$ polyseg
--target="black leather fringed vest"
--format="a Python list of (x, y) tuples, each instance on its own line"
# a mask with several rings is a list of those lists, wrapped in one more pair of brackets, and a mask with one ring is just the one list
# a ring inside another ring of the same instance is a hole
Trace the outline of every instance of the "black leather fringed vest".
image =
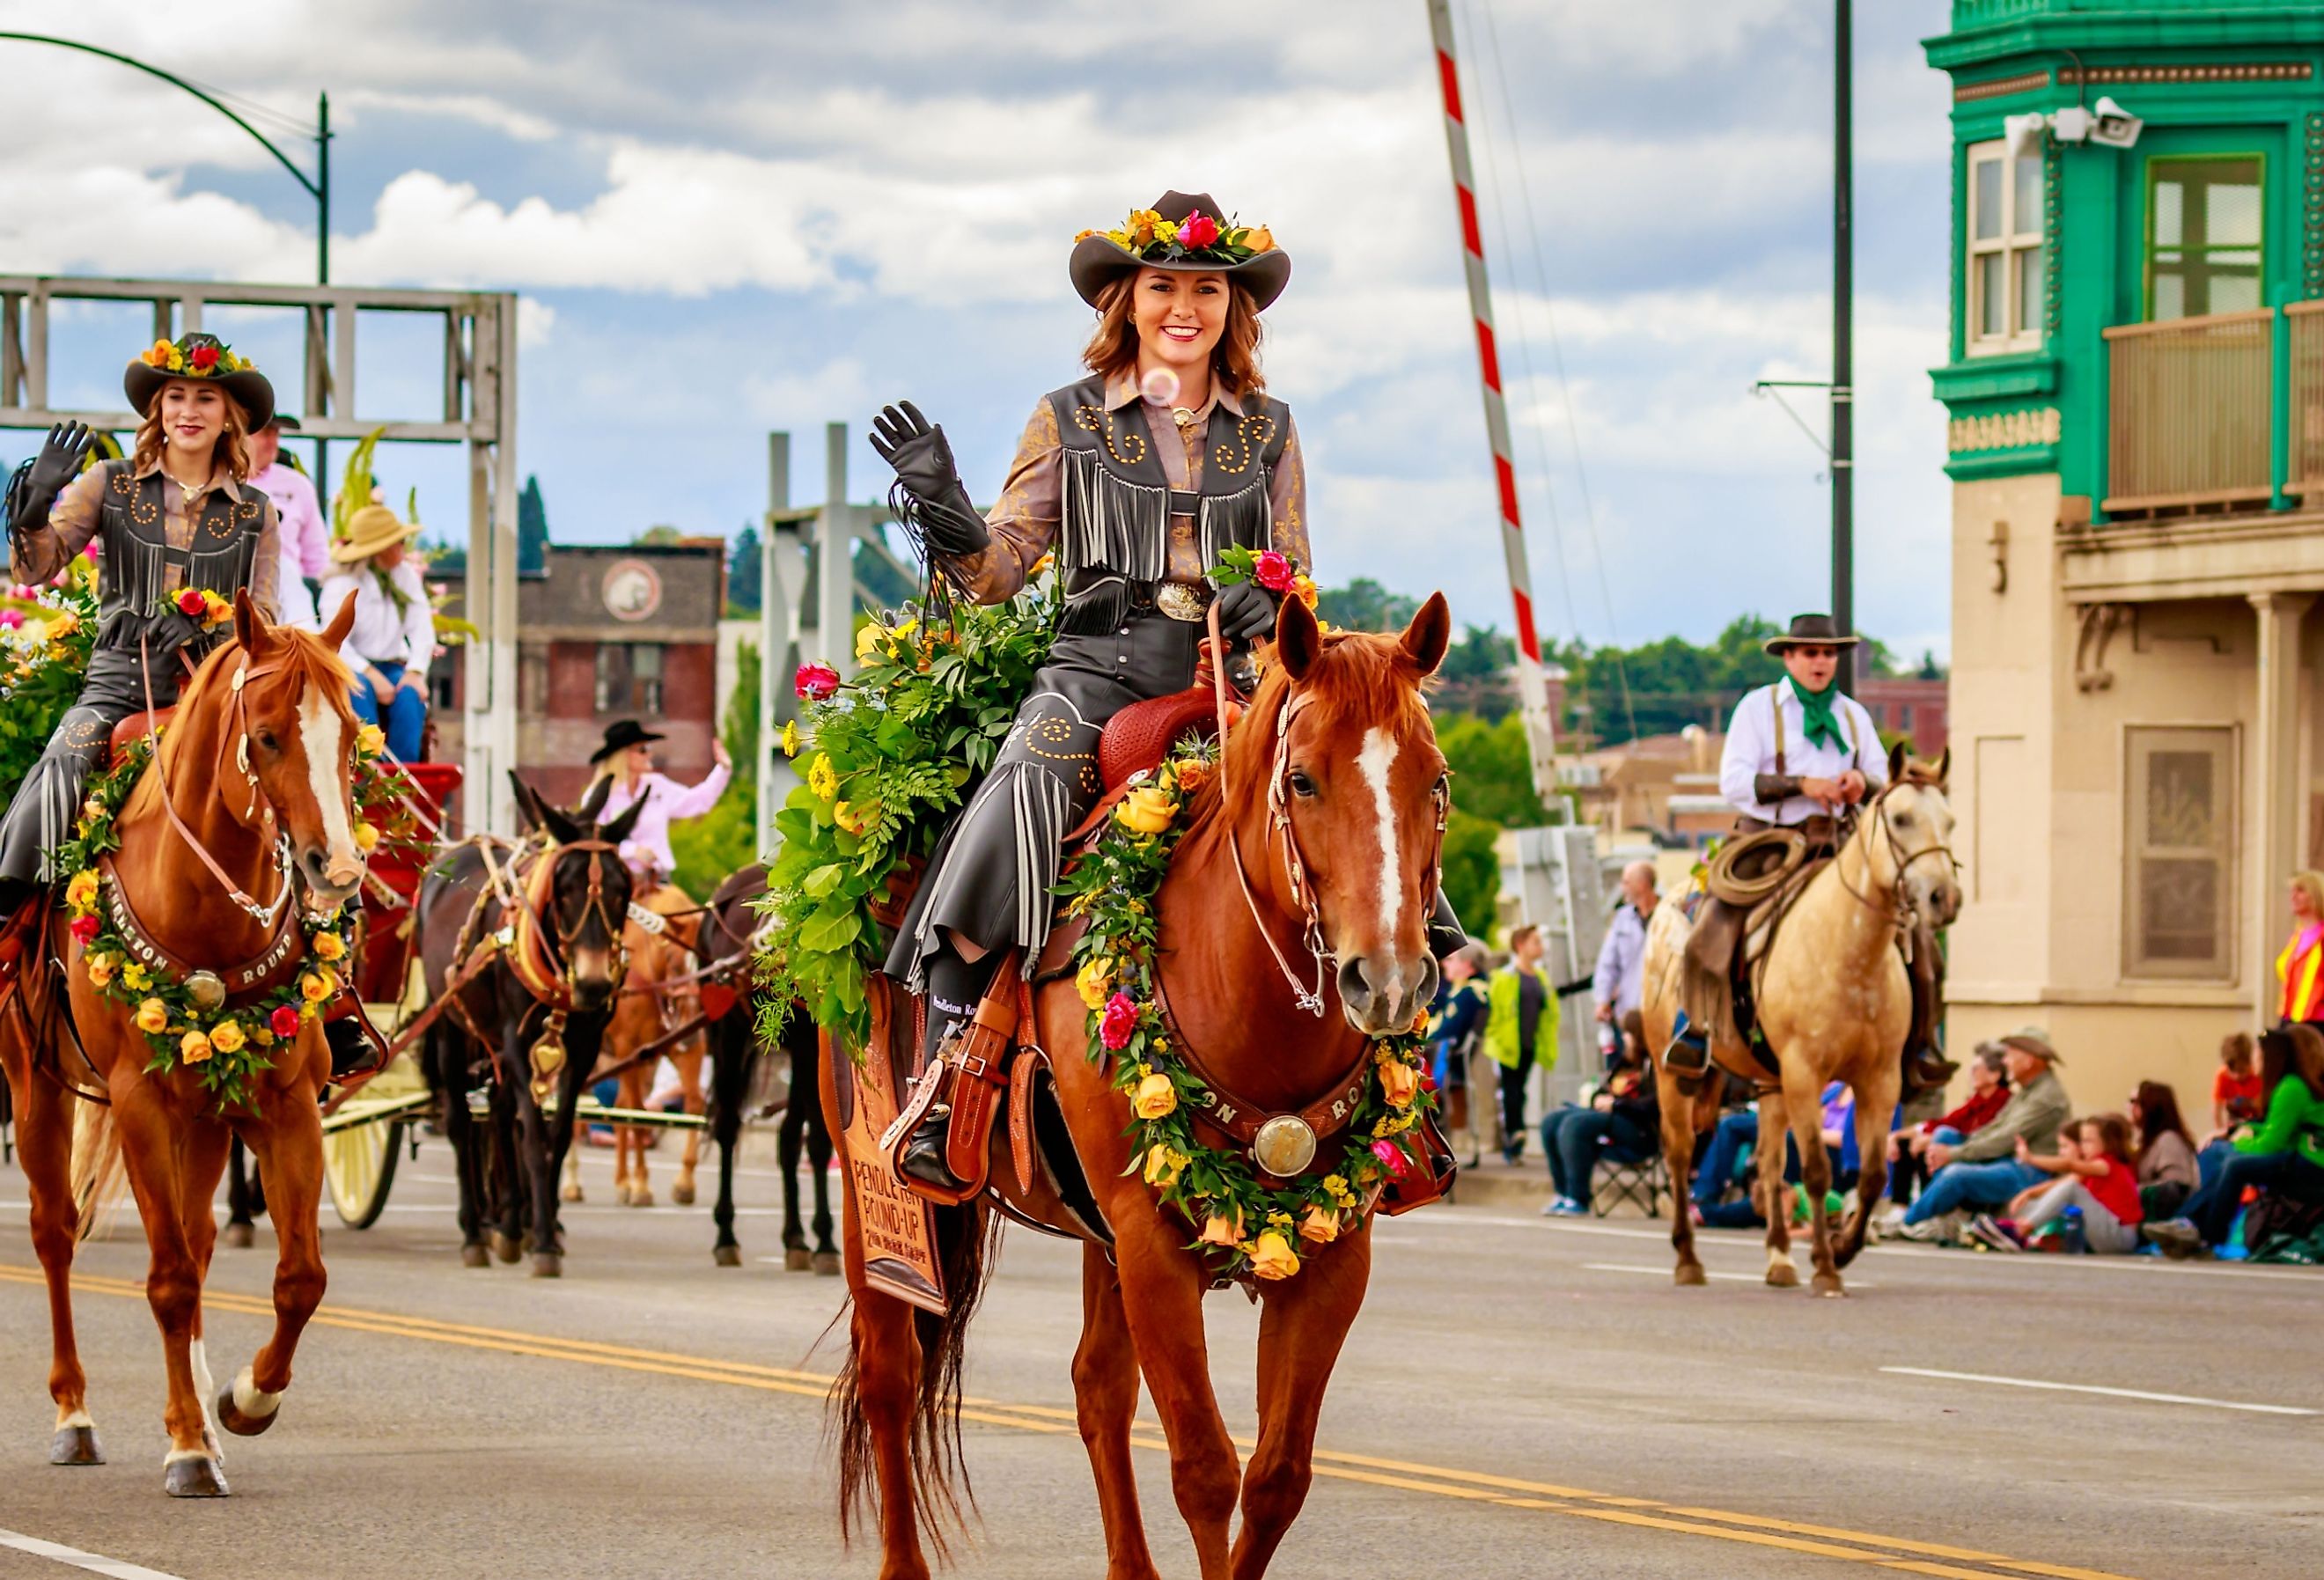
[(1170, 519), (1193, 514), (1203, 566), (1214, 566), (1227, 546), (1267, 550), (1273, 540), (1269, 480), (1289, 439), (1288, 407), (1262, 397), (1240, 417), (1222, 402), (1214, 404), (1208, 420), (1200, 489), (1191, 494), (1172, 489), (1152, 442), (1140, 402), (1112, 412), (1105, 408), (1105, 380), (1094, 376), (1049, 394), (1062, 443), (1061, 519), (1056, 550), (1068, 600), (1058, 629), (1065, 634), (1097, 633), (1149, 611), (1168, 562)]
[(98, 525), (103, 554), (97, 648), (134, 650), (143, 635), (155, 659), (183, 645), (197, 658), (232, 633), (229, 626), (207, 633), (185, 616), (159, 607), (174, 566), (180, 573), (178, 584), (227, 596), (251, 584), (264, 525), (265, 494), (250, 484), (240, 485), (238, 502), (220, 488), (205, 498), (187, 549), (171, 548), (167, 538), (163, 504), (164, 477), (158, 470), (140, 480), (126, 459), (105, 463), (106, 476)]

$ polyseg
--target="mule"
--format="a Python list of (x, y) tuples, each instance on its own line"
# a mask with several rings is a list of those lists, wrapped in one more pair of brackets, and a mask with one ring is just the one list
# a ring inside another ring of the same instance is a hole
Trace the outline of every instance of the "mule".
[[(80, 1193), (117, 1161), (133, 1190), (150, 1250), (145, 1291), (162, 1339), (166, 1374), (164, 1490), (177, 1498), (226, 1495), (220, 1432), (254, 1436), (272, 1427), (291, 1377), (293, 1355), (327, 1283), (317, 1218), (324, 1167), (318, 1095), (331, 1073), (320, 1023), (308, 1020), (247, 1082), (247, 1104), (229, 1110), (179, 1060), (151, 1070), (152, 1047), (128, 1007), (94, 987), (61, 914), (52, 918), (47, 949), (62, 974), (28, 968), (20, 990), (23, 1013), (0, 1017), (0, 1059), (18, 1100), (17, 1135), (30, 1198), (32, 1237), (47, 1281), (52, 1328), (53, 1465), (103, 1463), (75, 1338), (69, 1276), (86, 1217)], [(298, 903), (324, 914), (353, 897), (364, 872), (351, 799), (358, 727), (348, 705), (350, 674), (337, 654), (354, 618), (352, 596), (318, 636), (269, 623), (245, 593), (236, 594), (233, 642), (216, 649), (193, 673), (161, 745), (118, 815), (112, 882), (137, 928), (188, 975), (206, 969), (228, 981), (281, 947)], [(233, 1139), (247, 1143), (263, 1169), (278, 1239), (272, 1335), (223, 1391), (215, 1389), (203, 1343), (202, 1290), (217, 1235), (212, 1205)], [(77, 1093), (106, 1105), (75, 1156)]]
[[(1777, 1288), (1796, 1286), (1783, 1179), (1786, 1132), (1796, 1145), (1809, 1205), (1813, 1290), (1827, 1297), (1845, 1294), (1840, 1270), (1858, 1254), (1886, 1183), (1886, 1143), (1902, 1085), (1901, 1056), (1911, 1019), (1910, 984), (1897, 946), (1921, 914), (1945, 927), (1962, 902), (1950, 843), (1955, 821), (1945, 793), (1950, 752), (1928, 765), (1911, 759), (1901, 743), (1891, 753), (1888, 784), (1860, 809), (1834, 858), (1812, 878), (1778, 927), (1753, 979), (1757, 1023), (1781, 1073), (1774, 1076), (1738, 1042), (1713, 1039), (1714, 1069), (1692, 1098), (1657, 1060), (1663, 1150), (1678, 1210), (1674, 1212), (1674, 1282), (1684, 1286), (1705, 1282), (1686, 1203), (1695, 1137), (1717, 1119), (1722, 1069), (1754, 1084), (1758, 1091), (1758, 1140), (1754, 1155), (1767, 1216), (1766, 1281)], [(1680, 1005), (1683, 956), (1692, 923), (1679, 904), (1665, 902), (1655, 909), (1644, 959), (1642, 1014), (1649, 1048), (1667, 1048)], [(1825, 1204), (1832, 1167), (1821, 1134), (1821, 1093), (1831, 1080), (1845, 1081), (1854, 1098), (1853, 1122), (1860, 1162), (1856, 1199), (1835, 1242)]]
[[(1322, 633), (1298, 599), (1283, 605), (1273, 667), (1224, 747), (1222, 762), (1181, 814), (1189, 819), (1157, 900), (1161, 975), (1183, 1039), (1253, 1109), (1297, 1113), (1368, 1057), (1369, 1039), (1405, 1029), (1432, 1000), (1438, 969), (1426, 942), (1447, 775), (1421, 691), (1446, 651), (1450, 614), (1438, 594), (1399, 636)], [(1107, 1068), (1086, 1058), (1088, 1012), (1061, 961), (1071, 933), (1059, 929), (1032, 992), (1036, 1040), (1052, 1054), (1055, 1099), (1097, 1224), (1073, 1212), (1045, 1177), (1023, 1187), (1009, 1165), (1006, 1126), (995, 1127), (993, 1179), (1009, 1215), (1084, 1237), (1083, 1335), (1073, 1365), (1078, 1419), (1097, 1485), (1112, 1580), (1154, 1576), (1130, 1461), (1130, 1432), (1142, 1374), (1169, 1443), (1172, 1488), (1206, 1580), (1261, 1575), (1308, 1494), (1318, 1413), (1340, 1349), (1365, 1296), (1371, 1260), (1368, 1215), (1285, 1281), (1259, 1282), (1259, 1440), (1244, 1465), (1223, 1422), (1209, 1376), (1201, 1301), (1215, 1280), (1189, 1224), (1130, 1168), (1131, 1113)], [(852, 1295), (849, 1359), (835, 1390), (844, 1521), (876, 1492), (884, 1580), (927, 1577), (922, 1525), (939, 1551), (965, 1482), (958, 1465), (959, 1380), (967, 1329), (987, 1268), (992, 1197), (936, 1211), (937, 1252), (950, 1300), (945, 1316), (917, 1309), (868, 1284), (854, 1173), (877, 1160), (849, 1159), (844, 1255)], [(822, 1083), (828, 1121), (845, 1146), (840, 1092), (851, 1068), (842, 1056), (827, 1060)], [(908, 1042), (911, 1016), (891, 1012), (874, 1030)], [(1317, 984), (1295, 983), (1275, 951), (1311, 964)], [(1344, 1142), (1327, 1138), (1309, 1171), (1328, 1172)], [(1279, 792), (1288, 827), (1275, 828), (1269, 805)], [(1231, 1544), (1228, 1525), (1240, 1501), (1242, 1525)]]
[[(610, 780), (574, 812), (546, 804), (522, 779), (511, 775), (520, 806), (542, 837), (512, 850), (468, 842), (429, 866), (416, 902), (423, 974), (430, 996), (454, 1001), (426, 1033), (428, 1078), (442, 1097), (446, 1135), (456, 1152), (463, 1263), (485, 1266), (484, 1218), (493, 1210), (492, 1255), (513, 1262), (529, 1244), (534, 1277), (560, 1276), (563, 1249), (558, 1217), (558, 1180), (573, 1138), (576, 1105), (597, 1061), (626, 969), (623, 931), (632, 883), (618, 845), (630, 836), (643, 802), (602, 826), (596, 821)], [(490, 1093), (481, 1127), (469, 1108), (468, 1094), (481, 1086)], [(481, 970), (466, 974), (480, 947), (491, 952)]]

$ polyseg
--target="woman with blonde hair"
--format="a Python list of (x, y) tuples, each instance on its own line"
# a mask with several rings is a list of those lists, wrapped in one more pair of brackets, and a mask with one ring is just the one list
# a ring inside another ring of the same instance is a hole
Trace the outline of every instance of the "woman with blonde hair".
[(621, 719), (607, 727), (601, 746), (591, 757), (592, 783), (609, 779), (613, 782), (600, 813), (601, 821), (613, 822), (636, 802), (646, 804), (620, 852), (636, 879), (638, 901), (654, 910), (692, 909), (693, 901), (674, 889), (664, 894), (677, 865), (669, 834), (671, 823), (705, 815), (715, 806), (732, 778), (732, 758), (723, 742), (714, 736), (711, 743), (714, 762), (710, 774), (690, 788), (655, 770), (650, 744), (665, 739), (635, 719)]
[(131, 457), (88, 467), (96, 435), (80, 424), (60, 424), (11, 484), (6, 513), (14, 579), (37, 584), (52, 577), (94, 541), (101, 547), (98, 632), (81, 691), (0, 818), (0, 911), (8, 910), (50, 876), (48, 851), (69, 834), (91, 774), (102, 764), (113, 726), (148, 705), (175, 702), (179, 679), (215, 646), (231, 638), (233, 597), (246, 589), (267, 618), (275, 617), (279, 554), (277, 513), (264, 494), (250, 485), (249, 432), (272, 420), (275, 403), (270, 381), (214, 336), (197, 332), (156, 343), (126, 365), (124, 390), (141, 420)]

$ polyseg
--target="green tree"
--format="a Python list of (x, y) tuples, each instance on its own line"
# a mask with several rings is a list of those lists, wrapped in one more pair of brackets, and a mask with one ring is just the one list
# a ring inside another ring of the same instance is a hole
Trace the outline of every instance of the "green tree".
[(697, 899), (706, 898), (725, 876), (759, 858), (754, 829), (759, 742), (758, 712), (763, 671), (758, 646), (745, 642), (737, 650), (736, 682), (722, 719), (721, 738), (734, 763), (734, 776), (713, 809), (698, 818), (673, 823), (670, 841), (678, 866), (673, 879)]
[(1512, 712), (1491, 724), (1472, 716), (1455, 716), (1440, 720), (1437, 741), (1452, 772), (1452, 798), (1457, 809), (1502, 827), (1536, 827), (1547, 823), (1548, 815), (1532, 786), (1529, 748), (1519, 716)]
[(1345, 587), (1320, 590), (1316, 612), (1320, 617), (1337, 628), (1377, 632), (1402, 631), (1418, 611), (1419, 599), (1389, 591), (1373, 578), (1358, 577)]
[(762, 549), (759, 529), (753, 524), (744, 524), (730, 542), (725, 586), (727, 613), (737, 615), (760, 614), (762, 602)]
[(518, 565), (520, 576), (545, 574), (547, 549), (549, 538), (545, 505), (537, 476), (528, 476), (518, 505)]
[(667, 546), (678, 544), (684, 535), (678, 527), (666, 523), (659, 523), (649, 526), (632, 537), (632, 546)]
[(1497, 920), (1500, 872), (1495, 844), (1501, 831), (1499, 825), (1455, 807), (1448, 820), (1442, 853), (1442, 879), (1444, 891), (1467, 931), (1474, 938), (1487, 938)]

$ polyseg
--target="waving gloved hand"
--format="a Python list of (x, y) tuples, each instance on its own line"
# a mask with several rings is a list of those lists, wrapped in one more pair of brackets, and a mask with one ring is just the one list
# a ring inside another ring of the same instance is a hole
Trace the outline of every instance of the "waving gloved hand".
[(1221, 633), (1232, 643), (1243, 644), (1273, 635), (1276, 627), (1279, 605), (1278, 596), (1250, 580), (1226, 586), (1219, 595), (1218, 606)]
[(92, 430), (76, 421), (57, 424), (44, 441), (42, 449), (24, 474), (17, 496), (10, 501), (9, 519), (15, 531), (27, 531), (45, 523), (48, 510), (62, 489), (80, 474), (96, 439)]
[(930, 549), (945, 555), (973, 555), (991, 543), (989, 530), (970, 502), (942, 429), (928, 422), (910, 402), (884, 407), (874, 420), (871, 441), (875, 450), (896, 472), (899, 481), (918, 504), (921, 531)]

